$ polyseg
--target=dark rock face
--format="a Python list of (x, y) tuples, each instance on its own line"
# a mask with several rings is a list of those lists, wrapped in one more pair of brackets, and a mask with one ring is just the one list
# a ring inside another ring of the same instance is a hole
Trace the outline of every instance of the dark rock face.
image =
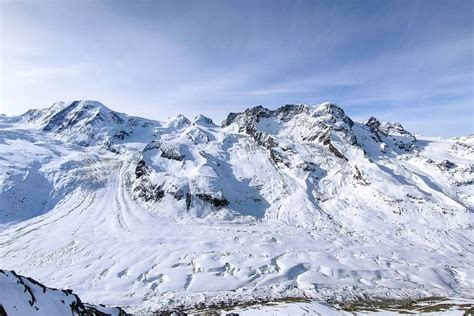
[(436, 165), (442, 170), (447, 170), (452, 169), (456, 167), (456, 164), (448, 160), (445, 160), (441, 162)]
[(123, 130), (120, 130), (116, 132), (113, 136), (115, 138), (122, 140), (124, 140), (125, 137), (130, 135), (131, 134)]
[(281, 164), (287, 167), (290, 167), (291, 165), (289, 161), (278, 151), (274, 149), (270, 149), (270, 157), (276, 166), (277, 165)]
[(379, 130), (379, 128), (381, 124), (381, 122), (374, 117), (370, 117), (366, 123), (366, 125), (370, 127), (371, 129), (375, 131)]
[(144, 152), (155, 149), (157, 149), (161, 151), (161, 157), (174, 160), (181, 161), (184, 159), (184, 155), (181, 154), (179, 150), (163, 142), (154, 140), (147, 145), (146, 146), (143, 151)]
[(304, 162), (297, 167), (299, 167), (303, 169), (305, 171), (309, 172), (313, 172), (317, 170), (318, 170), (318, 167), (315, 163), (306, 161)]
[(229, 203), (224, 197), (216, 197), (210, 194), (203, 193), (199, 193), (194, 195), (196, 196), (196, 197), (204, 201), (209, 203), (215, 207), (217, 208), (221, 208), (226, 206), (230, 204)]
[(141, 177), (146, 174), (147, 174), (147, 169), (146, 164), (144, 160), (140, 160), (136, 167), (135, 171), (135, 175), (137, 179)]
[(161, 184), (156, 184), (151, 181), (149, 175), (149, 168), (144, 160), (142, 158), (137, 164), (135, 168), (135, 175), (136, 179), (133, 190), (135, 198), (141, 199), (145, 202), (159, 202), (167, 195), (171, 195), (174, 199), (179, 201), (185, 198), (185, 200), (187, 211), (191, 208), (193, 197), (197, 198), (219, 209), (230, 204), (231, 203), (220, 194), (210, 193), (196, 193), (190, 192), (189, 184), (182, 187), (178, 187), (173, 184), (167, 184), (165, 179)]
[(267, 133), (260, 131), (256, 128), (256, 123), (258, 123), (261, 118), (269, 117), (275, 114), (278, 110), (274, 111), (267, 109), (260, 105), (250, 109), (247, 108), (245, 112), (237, 113), (230, 113), (227, 118), (222, 122), (222, 127), (230, 126), (229, 125), (234, 123), (238, 124), (239, 132), (244, 132), (249, 135), (254, 139), (256, 143), (268, 149), (279, 145), (273, 137)]
[(192, 195), (190, 193), (186, 193), (186, 206), (187, 210), (189, 210), (191, 205), (192, 199)]
[(353, 177), (356, 181), (358, 183), (365, 186), (369, 185), (369, 184), (366, 179), (365, 179), (357, 166), (355, 166), (354, 171)]
[(139, 183), (134, 189), (135, 194), (136, 193), (137, 197), (147, 202), (151, 201), (156, 202), (161, 201), (161, 199), (165, 196), (165, 192), (163, 189), (163, 184), (158, 185), (156, 184), (151, 183), (147, 177), (146, 179), (142, 179)]
[(103, 149), (104, 148), (107, 150), (116, 154), (120, 154), (120, 150), (114, 147), (110, 141), (106, 141), (103, 145)]
[[(259, 122), (261, 118), (277, 117), (281, 120), (285, 122), (289, 121), (295, 116), (302, 113), (310, 113), (308, 106), (304, 105), (287, 104), (275, 110), (270, 110), (266, 108), (261, 105), (251, 108), (246, 109), (244, 112), (234, 113), (232, 111), (222, 123), (222, 127), (228, 126), (234, 123), (237, 123), (239, 127), (239, 131), (241, 132), (245, 130), (247, 126), (251, 125), (255, 126), (255, 123)], [(343, 113), (342, 109), (337, 108)]]
[(327, 145), (330, 152), (332, 153), (337, 157), (342, 159), (346, 161), (348, 161), (348, 160), (340, 151), (335, 148), (333, 144), (329, 142)]
[(185, 196), (183, 195), (185, 195), (183, 190), (181, 189), (176, 189), (174, 192), (172, 191), (167, 192), (170, 193), (173, 197), (175, 199), (179, 201), (180, 200)]
[(383, 129), (380, 131), (388, 135), (391, 133), (389, 132), (395, 131), (399, 133), (401, 135), (412, 135), (412, 134), (405, 130), (401, 124), (399, 123), (388, 123), (384, 125)]
[(246, 109), (244, 112), (236, 113), (231, 112), (228, 116), (222, 123), (222, 127), (228, 126), (234, 123), (237, 123), (239, 127), (239, 131), (242, 132), (249, 128), (255, 129), (255, 124), (263, 117), (270, 117), (276, 111), (272, 111), (266, 108), (261, 105), (255, 107)]
[(365, 124), (370, 128), (372, 132), (375, 136), (377, 141), (382, 142), (388, 143), (393, 143), (396, 148), (407, 152), (412, 150), (415, 148), (416, 138), (415, 136), (403, 128), (403, 126), (399, 123), (393, 123), (385, 122), (383, 123), (372, 116)]
[(257, 144), (261, 145), (267, 149), (278, 146), (278, 143), (275, 138), (266, 133), (258, 131), (255, 129), (247, 129), (247, 133), (253, 137)]
[[(333, 154), (337, 157), (347, 161), (348, 160), (331, 142), (330, 129), (326, 129), (326, 132), (320, 133), (318, 133), (309, 138), (304, 140), (312, 141), (316, 140), (324, 145), (328, 148), (329, 152)], [(354, 134), (351, 137), (351, 140), (353, 136), (355, 138)], [(357, 143), (355, 139), (354, 141), (356, 143)]]
[(226, 127), (232, 124), (241, 113), (230, 112), (227, 117), (222, 123), (221, 125), (222, 127)]
[(284, 106), (279, 108), (275, 111), (273, 111), (272, 115), (277, 115), (282, 121), (286, 122), (290, 120), (296, 115), (303, 113), (305, 113), (309, 114), (309, 109), (307, 106), (303, 105), (298, 105), (288, 104)]
[(152, 201), (157, 202), (161, 200), (164, 196), (165, 192), (163, 189), (164, 183), (160, 184), (160, 185), (152, 183), (149, 178), (149, 168), (144, 160), (140, 160), (135, 168), (135, 175), (137, 180), (133, 190), (136, 196), (146, 202)]

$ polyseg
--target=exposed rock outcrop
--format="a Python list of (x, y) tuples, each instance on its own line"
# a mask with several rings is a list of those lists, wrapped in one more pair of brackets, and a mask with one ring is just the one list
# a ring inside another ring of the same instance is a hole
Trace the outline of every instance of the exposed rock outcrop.
[(121, 308), (117, 307), (110, 308), (103, 306), (96, 306), (83, 303), (78, 295), (74, 294), (72, 290), (62, 290), (48, 287), (29, 277), (22, 276), (13, 271), (0, 270), (0, 315), (66, 315), (99, 316), (114, 315), (123, 316), (127, 315)]

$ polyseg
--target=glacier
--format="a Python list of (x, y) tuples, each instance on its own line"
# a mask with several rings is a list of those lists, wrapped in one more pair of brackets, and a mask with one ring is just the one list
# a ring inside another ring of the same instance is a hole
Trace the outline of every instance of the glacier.
[(382, 122), (372, 117), (364, 122), (355, 122), (337, 105), (330, 103), (315, 105), (288, 105), (272, 110), (259, 106), (231, 114), (219, 125), (202, 115), (190, 120), (182, 115), (162, 122), (115, 112), (98, 101), (57, 102), (46, 109), (31, 110), (20, 116), (0, 116), (0, 268), (32, 277), (49, 286), (74, 289), (86, 303), (119, 306), (130, 313), (144, 313), (301, 298), (336, 303), (390, 299), (437, 297), (474, 298), (474, 216), (474, 136), (443, 138), (414, 135), (397, 123)]

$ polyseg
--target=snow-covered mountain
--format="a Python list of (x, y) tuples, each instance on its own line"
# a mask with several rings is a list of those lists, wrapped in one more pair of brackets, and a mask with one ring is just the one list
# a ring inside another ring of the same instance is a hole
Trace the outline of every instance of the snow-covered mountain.
[(20, 116), (5, 119), (6, 122), (27, 124), (47, 132), (52, 132), (62, 139), (70, 141), (83, 146), (87, 146), (96, 144), (113, 143), (123, 141), (126, 137), (128, 142), (134, 139), (135, 134), (139, 134), (140, 141), (145, 137), (152, 137), (153, 133), (153, 127), (160, 124), (155, 121), (131, 116), (113, 111), (96, 101), (75, 101), (71, 103), (57, 102), (48, 108), (39, 110), (33, 109)]
[(83, 303), (79, 297), (70, 290), (61, 290), (47, 287), (31, 278), (18, 275), (13, 271), (8, 271), (0, 270), (0, 314), (5, 315), (92, 315), (116, 315), (118, 316), (126, 314), (119, 308), (110, 308), (102, 306), (94, 306)]
[(29, 111), (21, 116), (0, 118), (0, 267), (17, 271), (54, 286), (75, 289), (87, 302), (123, 306), (129, 311), (149, 311), (290, 297), (304, 297), (331, 300), (441, 296), (471, 297), (473, 292), (474, 258), (474, 136), (449, 139), (415, 136), (398, 123), (381, 122), (372, 116), (365, 122), (355, 122), (336, 105), (329, 103), (313, 106), (288, 104), (273, 111), (260, 106), (229, 115), (220, 125), (201, 115), (192, 120), (180, 115), (167, 122), (159, 122), (115, 112), (96, 101), (76, 101), (71, 103), (58, 103), (46, 109)]

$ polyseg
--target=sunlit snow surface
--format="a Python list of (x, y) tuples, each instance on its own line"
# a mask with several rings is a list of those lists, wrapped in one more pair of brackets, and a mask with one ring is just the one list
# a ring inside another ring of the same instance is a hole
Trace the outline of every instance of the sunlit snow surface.
[(228, 313), (236, 313), (241, 316), (258, 316), (262, 315), (285, 316), (289, 315), (294, 316), (308, 316), (312, 315), (327, 316), (351, 316), (373, 315), (375, 316), (409, 314), (451, 316), (457, 315), (458, 316), (471, 315), (474, 311), (473, 300), (457, 299), (442, 299), (444, 300), (420, 302), (409, 306), (379, 307), (375, 307), (359, 309), (354, 309), (347, 311), (323, 302), (277, 302), (269, 304), (233, 308), (225, 311), (221, 311), (219, 315), (225, 315)]
[[(94, 104), (85, 103), (67, 111), (68, 125), (50, 126), (51, 109), (30, 119), (0, 118), (0, 267), (30, 276), (49, 286), (74, 289), (84, 302), (125, 307), (128, 312), (140, 312), (240, 303), (298, 297), (333, 301), (406, 298), (431, 296), (472, 297), (474, 292), (473, 175), (473, 138), (445, 139), (418, 137), (411, 150), (400, 149), (413, 140), (386, 124), (387, 134), (376, 141), (366, 124), (348, 125), (326, 105), (308, 109), (309, 113), (276, 114), (260, 119), (254, 128), (265, 133), (263, 144), (239, 126), (246, 123), (241, 118), (222, 128), (201, 117), (192, 122), (181, 116), (166, 124), (120, 115), (120, 119)], [(227, 201), (227, 205), (214, 206), (198, 198), (200, 193)], [(146, 177), (137, 178), (137, 164), (143, 160), (147, 167)], [(148, 190), (161, 198), (143, 199), (139, 193)], [(279, 143), (269, 149), (267, 137), (273, 137)], [(116, 125), (130, 135), (117, 136)], [(357, 137), (357, 145), (351, 144), (350, 136)], [(331, 145), (345, 158), (338, 157)], [(446, 159), (456, 165), (443, 164)], [(187, 194), (193, 198), (187, 203)]]
[(123, 314), (123, 311), (116, 307), (96, 306), (85, 303), (71, 290), (57, 289), (48, 287), (29, 277), (19, 275), (13, 271), (0, 270), (0, 311), (2, 315), (15, 315), (19, 316), (42, 315), (54, 316), (57, 315), (97, 315), (97, 312), (102, 312), (112, 316), (118, 316)]

